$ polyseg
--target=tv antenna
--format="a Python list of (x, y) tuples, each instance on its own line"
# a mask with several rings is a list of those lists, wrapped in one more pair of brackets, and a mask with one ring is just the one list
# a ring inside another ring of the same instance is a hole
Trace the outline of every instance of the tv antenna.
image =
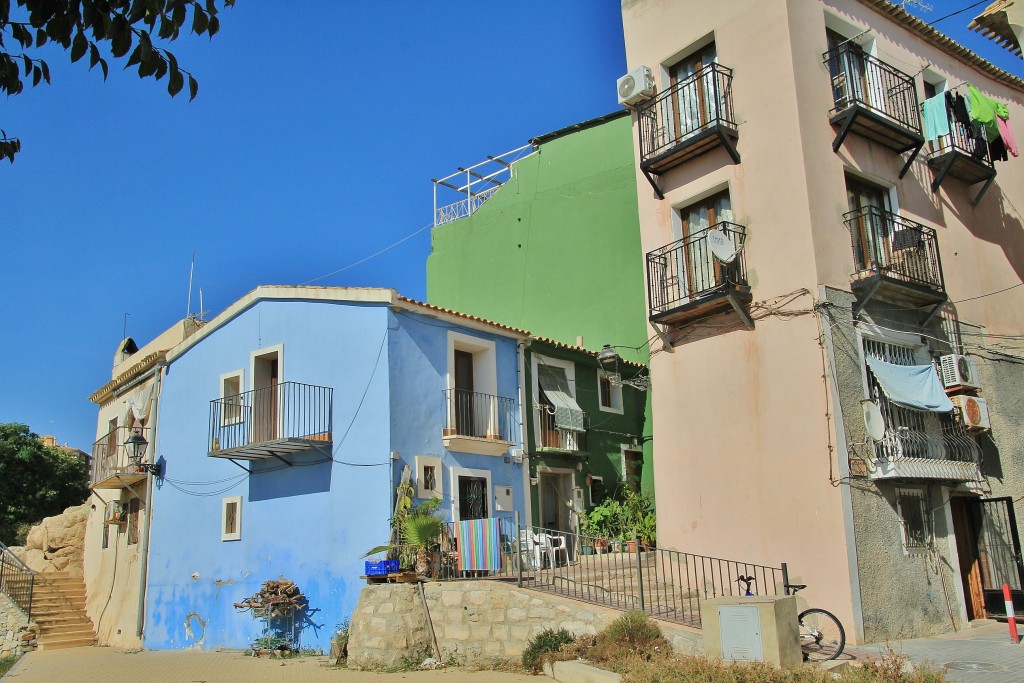
[(186, 317), (187, 318), (191, 317), (191, 298), (193, 281), (194, 267), (195, 256), (195, 252), (193, 252), (192, 257), (190, 268), (190, 272), (188, 290)]
[(930, 12), (934, 9), (932, 6), (919, 0), (901, 0), (901, 7), (905, 12), (907, 4), (917, 7), (925, 12)]

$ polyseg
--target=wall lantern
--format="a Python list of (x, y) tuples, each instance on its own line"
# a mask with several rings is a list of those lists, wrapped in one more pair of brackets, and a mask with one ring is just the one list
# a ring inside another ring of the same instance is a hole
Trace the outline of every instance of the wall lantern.
[(129, 465), (137, 472), (144, 471), (155, 475), (159, 475), (159, 465), (142, 462), (149, 444), (145, 438), (138, 430), (134, 430), (125, 442), (124, 445), (127, 452)]

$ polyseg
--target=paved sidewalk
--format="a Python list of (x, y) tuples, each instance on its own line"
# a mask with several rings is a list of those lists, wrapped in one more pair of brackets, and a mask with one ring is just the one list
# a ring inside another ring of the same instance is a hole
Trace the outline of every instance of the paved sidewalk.
[(850, 648), (853, 653), (862, 652), (877, 655), (889, 648), (906, 655), (915, 663), (927, 663), (937, 668), (948, 665), (947, 678), (954, 683), (1019, 683), (1024, 680), (1024, 645), (1010, 643), (1008, 625), (1004, 622), (979, 623), (958, 633), (926, 638), (864, 645)]
[(490, 683), (536, 683), (536, 678), (527, 675), (491, 672), (472, 672), (456, 669), (388, 674), (351, 671), (328, 667), (326, 657), (303, 657), (281, 661), (247, 656), (237, 652), (148, 651), (140, 652), (126, 652), (104, 647), (89, 647), (31, 653), (22, 658), (11, 672), (3, 678), (3, 683), (110, 683), (133, 680), (157, 683), (319, 683), (471, 683), (486, 680)]

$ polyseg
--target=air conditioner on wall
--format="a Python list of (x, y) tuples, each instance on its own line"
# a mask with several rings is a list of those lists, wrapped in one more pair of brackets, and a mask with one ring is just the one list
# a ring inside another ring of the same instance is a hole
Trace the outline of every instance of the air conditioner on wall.
[(618, 102), (623, 105), (630, 105), (651, 97), (655, 91), (655, 85), (651, 68), (642, 66), (631, 71), (617, 80)]
[(976, 360), (967, 356), (956, 354), (951, 354), (940, 357), (940, 364), (943, 383), (946, 388), (955, 387), (980, 388)]
[(989, 413), (986, 400), (979, 397), (960, 395), (950, 397), (950, 398), (960, 415), (965, 426), (971, 429), (990, 430), (990, 424)]

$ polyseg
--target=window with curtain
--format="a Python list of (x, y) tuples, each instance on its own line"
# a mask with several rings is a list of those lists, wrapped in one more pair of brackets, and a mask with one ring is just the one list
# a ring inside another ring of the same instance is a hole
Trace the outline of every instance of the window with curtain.
[(703, 130), (716, 121), (725, 109), (724, 102), (725, 95), (721, 83), (717, 82), (715, 73), (711, 65), (717, 62), (716, 44), (711, 44), (688, 56), (669, 69), (672, 92), (672, 106), (675, 113), (673, 119), (674, 135), (677, 142)]
[[(679, 271), (685, 273), (686, 293), (692, 298), (723, 284), (731, 273), (728, 264), (724, 264), (714, 257), (707, 238), (708, 231), (724, 222), (730, 222), (734, 219), (728, 192), (723, 192), (686, 207), (680, 211), (681, 237), (684, 241), (684, 247), (681, 251), (680, 256), (683, 262), (678, 265)], [(739, 238), (732, 233), (728, 233), (735, 241)]]

